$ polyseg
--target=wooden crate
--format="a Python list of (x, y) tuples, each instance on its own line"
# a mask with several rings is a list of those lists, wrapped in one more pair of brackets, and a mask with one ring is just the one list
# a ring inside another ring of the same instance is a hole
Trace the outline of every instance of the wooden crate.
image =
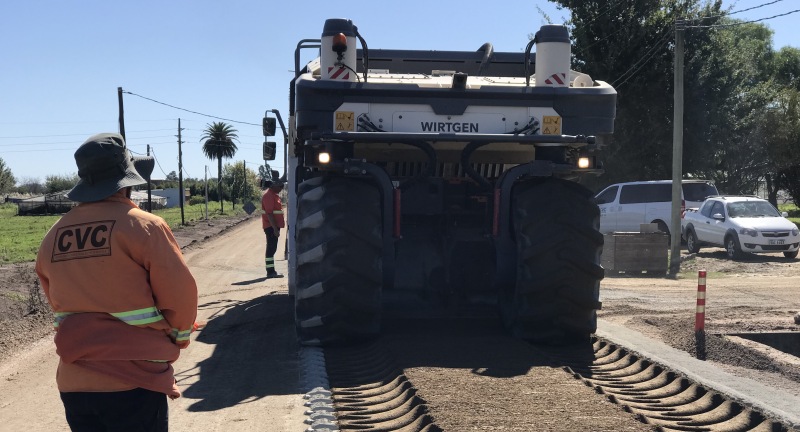
[(650, 232), (646, 233), (632, 232), (615, 232), (604, 235), (604, 245), (601, 263), (607, 271), (618, 272), (634, 272), (663, 273), (667, 272), (669, 244), (669, 236), (661, 232)]

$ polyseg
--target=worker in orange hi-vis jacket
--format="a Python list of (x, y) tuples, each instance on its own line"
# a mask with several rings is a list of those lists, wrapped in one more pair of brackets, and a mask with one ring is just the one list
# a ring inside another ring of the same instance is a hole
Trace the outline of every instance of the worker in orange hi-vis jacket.
[(284, 215), (281, 200), (279, 194), (283, 190), (284, 184), (281, 180), (275, 179), (268, 187), (266, 191), (262, 196), (262, 227), (266, 235), (266, 242), (265, 263), (267, 278), (283, 278), (283, 274), (278, 273), (275, 268), (275, 261), (274, 256), (277, 250), (280, 229), (285, 227)]
[(120, 134), (108, 133), (91, 136), (74, 152), (80, 181), (66, 194), (70, 199), (80, 203), (61, 218), (47, 233), (38, 252), (36, 270), (47, 298), (55, 314), (55, 345), (60, 359), (56, 379), (70, 428), (74, 431), (168, 431), (168, 398), (180, 397), (172, 364), (179, 356), (179, 350), (188, 347), (196, 317), (198, 301), (197, 285), (183, 258), (179, 247), (167, 223), (161, 218), (141, 210), (130, 200), (131, 186), (146, 184), (154, 165), (153, 157), (132, 157)]

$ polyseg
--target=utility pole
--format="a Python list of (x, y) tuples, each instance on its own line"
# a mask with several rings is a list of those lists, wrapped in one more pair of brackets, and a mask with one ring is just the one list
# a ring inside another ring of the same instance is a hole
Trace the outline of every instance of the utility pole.
[[(152, 212), (152, 206), (151, 187), (150, 176), (146, 177), (147, 182), (147, 186), (148, 200), (147, 210), (148, 212)], [(147, 156), (150, 156), (150, 146), (151, 145), (147, 144)]]
[(185, 194), (183, 185), (182, 166), (182, 148), (181, 131), (182, 131), (180, 118), (178, 118), (178, 160), (179, 168), (178, 172), (179, 180), (179, 198), (181, 213), (181, 225), (185, 225), (184, 206)]
[(246, 165), (246, 161), (244, 160), (242, 161), (243, 171), (243, 197), (242, 201), (243, 205), (248, 200), (247, 191), (247, 184)]
[(204, 171), (205, 194), (205, 217), (207, 223), (208, 221), (208, 177), (207, 172), (208, 168), (206, 164)]
[(669, 271), (670, 277), (676, 277), (680, 269), (681, 216), (682, 190), (682, 158), (683, 136), (684, 94), (684, 20), (677, 19), (675, 25), (674, 91), (673, 149), (672, 194), (671, 223), (670, 266)]
[(119, 130), (120, 134), (127, 143), (125, 133), (124, 119), (123, 96), (123, 92), (122, 87), (118, 87), (118, 99), (119, 121)]

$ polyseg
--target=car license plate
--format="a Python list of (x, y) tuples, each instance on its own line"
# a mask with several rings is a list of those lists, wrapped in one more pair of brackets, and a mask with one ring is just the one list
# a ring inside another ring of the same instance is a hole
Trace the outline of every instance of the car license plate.
[(784, 240), (781, 239), (781, 240), (770, 239), (769, 242), (770, 245), (784, 245)]

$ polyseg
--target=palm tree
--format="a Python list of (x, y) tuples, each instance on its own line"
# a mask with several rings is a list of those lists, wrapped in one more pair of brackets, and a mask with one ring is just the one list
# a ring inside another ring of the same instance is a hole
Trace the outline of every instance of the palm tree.
[(214, 122), (211, 124), (207, 125), (203, 135), (200, 139), (203, 144), (203, 152), (206, 157), (210, 159), (217, 159), (218, 163), (218, 199), (220, 203), (220, 210), (223, 211), (221, 182), (222, 158), (232, 159), (238, 149), (233, 140), (238, 140), (237, 130), (230, 125), (223, 122)]

